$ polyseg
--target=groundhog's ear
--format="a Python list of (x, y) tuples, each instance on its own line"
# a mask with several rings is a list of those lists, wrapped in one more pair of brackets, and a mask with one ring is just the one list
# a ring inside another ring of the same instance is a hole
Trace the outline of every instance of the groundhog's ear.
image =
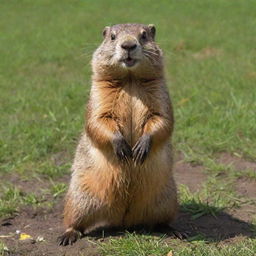
[(104, 38), (105, 38), (107, 34), (110, 29), (110, 28), (111, 27), (107, 26), (103, 29), (103, 32), (102, 33)]
[(155, 25), (151, 24), (148, 25), (148, 26), (150, 33), (150, 34), (154, 40), (156, 31)]

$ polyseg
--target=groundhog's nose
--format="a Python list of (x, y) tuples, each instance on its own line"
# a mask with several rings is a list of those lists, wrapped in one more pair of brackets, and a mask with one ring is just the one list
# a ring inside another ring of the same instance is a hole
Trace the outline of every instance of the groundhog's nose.
[(128, 51), (130, 51), (136, 49), (137, 45), (136, 42), (132, 41), (126, 41), (122, 43), (121, 46), (122, 48)]

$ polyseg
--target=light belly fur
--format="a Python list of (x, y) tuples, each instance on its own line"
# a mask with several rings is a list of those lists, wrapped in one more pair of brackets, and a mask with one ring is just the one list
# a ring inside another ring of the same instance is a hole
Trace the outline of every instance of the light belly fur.
[(115, 113), (120, 121), (121, 131), (123, 135), (129, 144), (133, 147), (143, 132), (143, 127), (144, 123), (149, 111), (146, 105), (144, 104), (142, 99), (143, 95), (143, 88), (140, 88), (141, 84), (136, 84), (131, 82), (126, 84), (123, 88), (116, 103), (117, 106), (113, 109), (127, 109), (126, 113), (121, 111), (122, 115), (120, 115), (120, 112)]

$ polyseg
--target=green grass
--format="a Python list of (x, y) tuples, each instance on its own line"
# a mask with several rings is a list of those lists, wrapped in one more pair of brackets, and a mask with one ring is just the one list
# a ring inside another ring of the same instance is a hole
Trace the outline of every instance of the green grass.
[(110, 239), (109, 243), (105, 244), (100, 244), (102, 250), (104, 254), (104, 255), (108, 256), (113, 255), (123, 256), (127, 255), (132, 256), (136, 256), (159, 255), (166, 255), (169, 250), (169, 248), (167, 244), (163, 243), (162, 239), (160, 239), (153, 237), (149, 235), (143, 235), (138, 236), (134, 234), (129, 233), (128, 232), (124, 238), (116, 239)]
[(226, 209), (240, 206), (239, 198), (235, 197), (234, 192), (232, 189), (231, 184), (226, 184), (222, 183), (218, 180), (214, 179), (211, 179), (203, 185), (202, 189), (192, 194), (189, 189), (184, 185), (180, 185), (179, 189), (180, 199), (181, 206), (184, 211), (191, 213), (192, 219), (196, 219), (204, 215), (211, 215), (216, 217), (219, 213)]
[(7, 254), (4, 252), (8, 252), (8, 249), (2, 241), (0, 241), (0, 256), (4, 256)]
[(67, 187), (67, 185), (63, 183), (53, 183), (52, 181), (51, 194), (52, 194), (54, 198), (61, 196), (65, 191), (66, 193)]
[(114, 255), (119, 256), (147, 256), (151, 255), (158, 256), (165, 256), (172, 251), (172, 255), (179, 256), (242, 256), (255, 256), (256, 246), (255, 242), (251, 239), (244, 240), (238, 243), (234, 246), (217, 244), (218, 243), (209, 244), (202, 240), (196, 241), (192, 241), (189, 245), (182, 242), (176, 241), (172, 242), (172, 244), (166, 242), (165, 238), (160, 238), (149, 236), (140, 236), (133, 234), (127, 233), (124, 238), (116, 239), (112, 239), (107, 243), (103, 244), (99, 244), (101, 250), (105, 256), (110, 256)]
[[(83, 130), (85, 104), (90, 90), (90, 59), (93, 51), (101, 41), (101, 32), (105, 25), (128, 22), (153, 23), (157, 26), (157, 40), (165, 53), (166, 74), (174, 106), (176, 123), (173, 140), (175, 148), (182, 152), (187, 162), (203, 165), (209, 178), (200, 191), (191, 194), (186, 187), (180, 187), (180, 196), (183, 209), (191, 213), (194, 218), (207, 214), (216, 215), (224, 209), (230, 209), (241, 206), (241, 201), (232, 189), (237, 177), (245, 176), (255, 180), (255, 170), (236, 171), (232, 166), (217, 163), (218, 153), (225, 152), (256, 161), (255, 111), (256, 107), (256, 49), (256, 21), (255, 17), (256, 9), (255, 1), (224, 0), (138, 1), (96, 0), (98, 1), (66, 0), (61, 1), (39, 0), (9, 0), (1, 1), (0, 24), (0, 112), (0, 179), (14, 173), (28, 179), (41, 178), (49, 182), (50, 188), (41, 195), (49, 193), (55, 198), (60, 197), (65, 191), (67, 186), (57, 179), (69, 172), (72, 157), (79, 134)], [(162, 238), (129, 234), (120, 239), (113, 239), (100, 245), (103, 255), (145, 255), (164, 255), (172, 249), (175, 255), (254, 255), (256, 240), (247, 238), (242, 242), (220, 246), (215, 243), (208, 243), (203, 240), (186, 243), (169, 244)], [(25, 205), (41, 206), (44, 200), (32, 193), (26, 194), (15, 186), (1, 182), (0, 191), (0, 216), (6, 216), (18, 210)], [(54, 156), (65, 153), (60, 164), (56, 164)], [(219, 178), (219, 174), (225, 174), (225, 181)], [(3, 250), (0, 242), (0, 255)]]
[(0, 188), (0, 192), (1, 190), (0, 197), (0, 217), (10, 215), (14, 213), (18, 210), (20, 206), (30, 205), (31, 206), (37, 206), (42, 205), (44, 201), (44, 195), (38, 196), (31, 192), (29, 193), (25, 193), (16, 187), (12, 185), (6, 185), (1, 187)]

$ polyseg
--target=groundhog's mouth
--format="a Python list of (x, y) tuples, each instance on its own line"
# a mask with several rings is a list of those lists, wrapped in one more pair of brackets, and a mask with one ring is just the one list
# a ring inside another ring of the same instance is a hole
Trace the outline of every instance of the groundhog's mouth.
[(128, 57), (127, 58), (122, 60), (122, 61), (126, 66), (127, 67), (131, 67), (135, 65), (137, 61), (136, 59), (132, 59), (130, 56)]

